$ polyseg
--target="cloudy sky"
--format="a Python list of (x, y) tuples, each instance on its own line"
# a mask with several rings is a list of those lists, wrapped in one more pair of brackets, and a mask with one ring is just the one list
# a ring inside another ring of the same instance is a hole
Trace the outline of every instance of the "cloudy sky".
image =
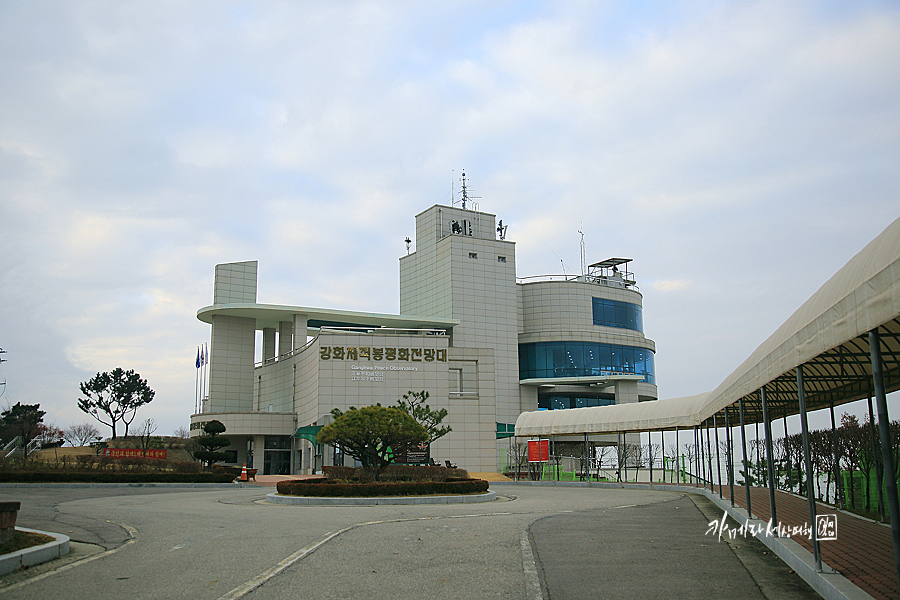
[(39, 403), (59, 427), (91, 420), (77, 409), (78, 383), (117, 366), (136, 369), (157, 392), (138, 418), (154, 417), (164, 435), (188, 423), (193, 408), (196, 347), (210, 335), (195, 311), (211, 303), (215, 263), (259, 259), (259, 301), (389, 313), (399, 311), (398, 264), (418, 211), (451, 200), (451, 183), (465, 168), (480, 209), (502, 218), (516, 247), (519, 276), (579, 271), (579, 229), (583, 230), (588, 261), (628, 255), (644, 297), (645, 332), (656, 341), (660, 397), (680, 397), (713, 389), (825, 281), (900, 214), (900, 9), (896, 2), (323, 2), (34, 2), (3, 0), (0, 7), (0, 347), (5, 348), (0, 404)]

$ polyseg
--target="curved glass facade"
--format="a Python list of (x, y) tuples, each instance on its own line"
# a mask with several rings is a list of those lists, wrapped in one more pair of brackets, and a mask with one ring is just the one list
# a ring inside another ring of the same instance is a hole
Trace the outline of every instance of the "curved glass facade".
[(637, 374), (644, 375), (644, 381), (655, 385), (654, 353), (648, 349), (629, 346), (588, 342), (542, 342), (519, 345), (519, 357), (520, 379), (591, 376), (613, 374)]
[(638, 304), (600, 298), (592, 298), (593, 325), (603, 326), (635, 330), (643, 333), (642, 307)]

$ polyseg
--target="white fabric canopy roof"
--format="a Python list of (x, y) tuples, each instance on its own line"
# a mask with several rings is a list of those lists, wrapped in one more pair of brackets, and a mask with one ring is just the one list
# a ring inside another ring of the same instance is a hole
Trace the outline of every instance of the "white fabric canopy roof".
[[(898, 219), (854, 257), (829, 280), (712, 392), (687, 397), (632, 404), (574, 409), (526, 412), (517, 417), (516, 436), (536, 436), (652, 430), (694, 426), (801, 365), (808, 365), (814, 376), (820, 368), (822, 376), (834, 377), (834, 369), (817, 366), (810, 361), (880, 326), (897, 327), (900, 314), (900, 219)], [(854, 400), (860, 397), (859, 393), (848, 391), (842, 401)]]

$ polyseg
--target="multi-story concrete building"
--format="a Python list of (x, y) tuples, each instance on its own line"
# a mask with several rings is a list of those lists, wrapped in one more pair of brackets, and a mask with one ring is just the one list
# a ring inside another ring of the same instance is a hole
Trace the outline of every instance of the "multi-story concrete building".
[[(216, 265), (213, 305), (198, 310), (198, 318), (212, 325), (208, 393), (191, 422), (195, 436), (205, 421), (216, 419), (225, 423), (235, 464), (246, 462), (265, 473), (300, 473), (349, 460), (336, 449), (315, 445), (315, 432), (330, 420), (330, 409), (376, 404), (393, 405), (406, 392), (428, 390), (432, 408), (446, 408), (452, 432), (432, 445), (431, 456), (476, 472), (497, 472), (516, 419), (522, 411), (593, 406), (656, 399), (653, 342), (642, 335), (642, 297), (627, 269), (629, 259), (614, 259), (594, 264), (582, 277), (544, 276), (516, 280), (515, 244), (507, 240), (494, 215), (464, 208), (435, 205), (416, 216), (416, 250), (400, 259), (400, 315), (394, 315), (257, 303), (257, 265), (255, 261)], [(262, 331), (262, 356), (255, 357), (256, 331)]]

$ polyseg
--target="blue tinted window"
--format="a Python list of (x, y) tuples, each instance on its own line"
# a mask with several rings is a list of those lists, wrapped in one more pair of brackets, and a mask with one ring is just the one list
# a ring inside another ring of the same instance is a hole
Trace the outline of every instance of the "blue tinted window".
[(539, 395), (538, 402), (538, 410), (557, 410), (564, 409), (603, 406), (615, 404), (615, 400), (613, 395), (605, 395), (584, 397), (576, 394), (550, 394), (546, 395)]
[(642, 307), (637, 304), (599, 298), (592, 298), (593, 325), (630, 329), (643, 332), (642, 313)]
[(591, 376), (600, 376), (608, 374), (637, 374), (645, 376), (643, 381), (655, 384), (654, 352), (643, 348), (620, 345), (585, 342), (541, 342), (519, 345), (520, 379)]

